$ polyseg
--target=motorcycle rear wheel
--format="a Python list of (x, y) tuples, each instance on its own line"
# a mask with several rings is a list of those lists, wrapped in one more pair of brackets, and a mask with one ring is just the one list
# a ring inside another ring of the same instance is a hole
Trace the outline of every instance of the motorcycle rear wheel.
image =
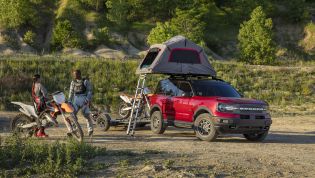
[(35, 128), (21, 128), (21, 126), (28, 124), (32, 122), (32, 118), (31, 118), (24, 114), (19, 114), (12, 119), (10, 124), (11, 130), (13, 133), (14, 134), (20, 136), (20, 137), (25, 138), (31, 137), (34, 133), (35, 132)]
[(127, 110), (125, 111), (122, 109), (129, 107), (133, 107), (128, 104), (124, 102), (121, 102), (119, 106), (119, 110), (118, 111), (120, 118), (121, 119), (125, 119), (129, 118), (130, 114), (131, 114), (131, 110)]

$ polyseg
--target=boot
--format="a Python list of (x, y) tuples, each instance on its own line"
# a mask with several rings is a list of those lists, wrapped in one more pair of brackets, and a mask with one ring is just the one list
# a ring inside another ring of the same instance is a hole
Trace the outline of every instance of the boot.
[(37, 131), (35, 136), (38, 137), (42, 137), (40, 138), (44, 137), (48, 137), (48, 136), (45, 132), (45, 128), (44, 127), (40, 127), (38, 131)]

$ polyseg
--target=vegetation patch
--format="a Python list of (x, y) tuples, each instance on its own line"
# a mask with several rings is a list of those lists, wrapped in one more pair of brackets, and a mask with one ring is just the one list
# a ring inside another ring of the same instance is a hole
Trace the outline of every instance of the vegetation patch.
[[(32, 102), (31, 95), (31, 77), (36, 73), (42, 74), (42, 80), (49, 92), (60, 91), (64, 91), (66, 95), (71, 81), (71, 71), (74, 69), (81, 69), (83, 75), (91, 81), (94, 93), (93, 98), (93, 104), (103, 106), (110, 106), (112, 113), (116, 112), (120, 100), (119, 95), (121, 92), (133, 94), (135, 89), (138, 77), (135, 73), (139, 61), (131, 60), (123, 62), (116, 60), (107, 60), (95, 58), (86, 58), (76, 59), (69, 57), (65, 57), (47, 56), (43, 57), (33, 56), (19, 56), (15, 57), (3, 57), (0, 61), (0, 110), (12, 110), (11, 101)], [(315, 68), (310, 66), (314, 66), (314, 62), (297, 63), (291, 64), (300, 66), (298, 67), (270, 66), (262, 66), (248, 65), (241, 63), (229, 62), (211, 61), (212, 64), (217, 72), (217, 76), (232, 84), (236, 88), (246, 97), (264, 100), (270, 104), (270, 108), (273, 114), (282, 115), (311, 114), (315, 114), (315, 84), (314, 82)], [(162, 75), (148, 75), (147, 85), (153, 93), (158, 80), (167, 77)]]
[(106, 148), (94, 147), (84, 143), (80, 143), (74, 140), (70, 140), (66, 143), (56, 142), (48, 143), (33, 139), (21, 139), (15, 136), (8, 137), (1, 143), (0, 150), (0, 159), (1, 163), (0, 168), (0, 177), (9, 177), (24, 176), (39, 175), (49, 177), (73, 177), (85, 173), (87, 170), (98, 168), (102, 169), (108, 167), (104, 164), (95, 165), (93, 163), (91, 166), (95, 166), (94, 168), (89, 165), (87, 161), (97, 156), (105, 155), (106, 151)]

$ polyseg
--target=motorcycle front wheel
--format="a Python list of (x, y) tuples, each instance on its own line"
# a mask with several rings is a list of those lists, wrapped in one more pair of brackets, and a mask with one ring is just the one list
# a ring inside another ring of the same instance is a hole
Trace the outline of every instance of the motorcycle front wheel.
[(79, 123), (78, 124), (78, 119), (74, 116), (70, 116), (68, 119), (73, 131), (72, 132), (72, 136), (77, 140), (80, 142), (84, 141), (83, 140), (83, 136), (84, 137), (83, 131)]

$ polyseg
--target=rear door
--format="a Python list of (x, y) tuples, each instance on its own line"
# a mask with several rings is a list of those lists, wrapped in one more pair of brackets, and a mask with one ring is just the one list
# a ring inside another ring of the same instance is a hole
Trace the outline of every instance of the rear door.
[(192, 88), (189, 82), (183, 81), (181, 81), (177, 83), (178, 91), (176, 95), (177, 96), (172, 97), (172, 101), (175, 113), (175, 120), (181, 122), (192, 122), (193, 111), (191, 103), (193, 92)]

